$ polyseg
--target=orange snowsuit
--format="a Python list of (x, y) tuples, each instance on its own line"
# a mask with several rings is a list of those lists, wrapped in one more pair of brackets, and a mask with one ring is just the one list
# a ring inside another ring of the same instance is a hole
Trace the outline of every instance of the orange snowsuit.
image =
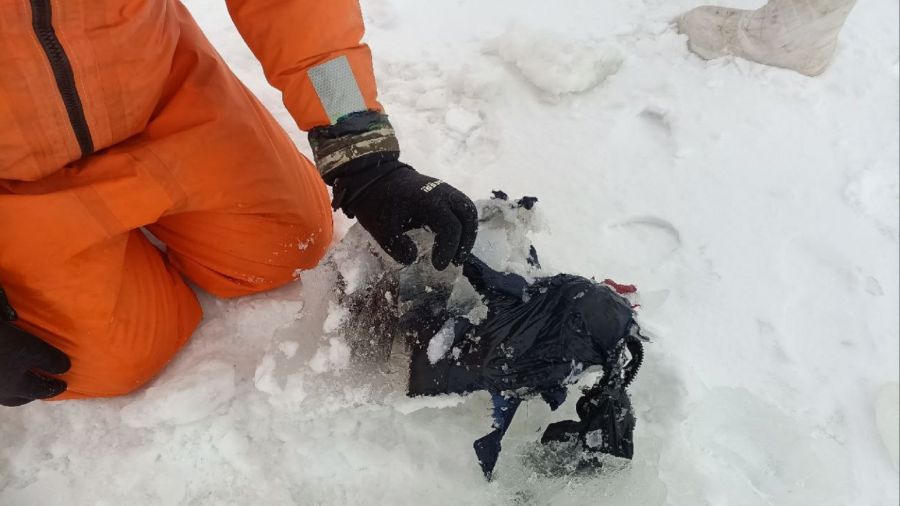
[[(328, 192), (313, 164), (303, 157), (269, 113), (229, 70), (178, 0), (0, 0), (0, 283), (19, 315), (18, 325), (62, 350), (71, 357), (72, 369), (62, 377), (69, 390), (56, 399), (123, 395), (154, 377), (188, 339), (201, 318), (201, 309), (185, 278), (217, 296), (232, 297), (270, 289), (294, 280), (296, 270), (311, 268), (321, 259), (333, 236)], [(261, 63), (270, 82), (282, 91), (286, 106), (302, 129), (332, 124), (339, 115), (357, 110), (379, 110), (369, 48), (359, 43), (364, 31), (358, 0), (227, 0), (227, 6), (240, 32)], [(164, 254), (143, 233), (147, 231), (166, 245)]]

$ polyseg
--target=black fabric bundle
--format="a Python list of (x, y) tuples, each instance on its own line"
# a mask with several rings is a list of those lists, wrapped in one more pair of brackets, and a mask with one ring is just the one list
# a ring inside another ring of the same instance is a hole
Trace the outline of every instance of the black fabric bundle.
[[(494, 405), (494, 431), (475, 442), (475, 450), (486, 477), (490, 479), (500, 452), (500, 442), (521, 400), (540, 395), (554, 410), (565, 401), (566, 387), (588, 368), (599, 365), (605, 372), (599, 383), (585, 392), (577, 405), (579, 420), (552, 423), (541, 438), (544, 443), (570, 441), (582, 449), (631, 459), (633, 452), (632, 437), (635, 421), (626, 389), (636, 373), (643, 355), (631, 304), (609, 287), (579, 276), (564, 274), (538, 279), (529, 284), (522, 276), (495, 271), (475, 257), (465, 263), (463, 272), (488, 306), (488, 317), (476, 324), (450, 314), (446, 304), (449, 294), (439, 292), (423, 293), (401, 318), (401, 326), (412, 349), (408, 393), (412, 396), (470, 392), (483, 389), (491, 393)], [(428, 343), (435, 334), (448, 326), (452, 322), (453, 336), (451, 351), (432, 364), (427, 352)]]
[[(472, 255), (460, 270), (433, 271), (426, 259), (406, 268), (388, 262), (373, 245), (366, 282), (342, 300), (352, 316), (343, 328), (356, 358), (385, 363), (393, 342), (403, 340), (410, 355), (408, 395), (429, 396), (486, 390), (493, 400), (493, 431), (473, 443), (476, 455), (487, 480), (491, 478), (501, 450), (501, 441), (522, 400), (540, 397), (554, 410), (566, 401), (567, 388), (589, 368), (602, 368), (604, 374), (595, 385), (585, 390), (576, 404), (578, 419), (553, 423), (546, 428), (541, 441), (577, 454), (578, 467), (599, 465), (600, 453), (630, 459), (633, 453), (634, 416), (627, 390), (643, 359), (640, 331), (630, 302), (615, 291), (623, 287), (599, 283), (583, 277), (565, 274), (529, 280), (519, 275), (497, 271)], [(502, 192), (495, 192), (492, 200), (480, 201), (481, 231), (510, 247), (510, 259), (540, 269), (536, 250), (524, 240), (537, 199), (528, 197), (512, 201)], [(473, 299), (480, 314), (452, 295), (463, 287), (461, 293), (474, 289), (464, 300)], [(360, 245), (349, 244), (356, 255)], [(463, 276), (472, 287), (465, 287)]]

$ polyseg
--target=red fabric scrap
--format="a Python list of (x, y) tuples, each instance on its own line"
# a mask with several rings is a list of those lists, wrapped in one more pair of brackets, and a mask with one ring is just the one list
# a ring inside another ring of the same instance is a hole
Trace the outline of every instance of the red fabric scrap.
[(620, 284), (612, 280), (607, 278), (602, 283), (609, 286), (620, 295), (631, 294), (637, 292), (637, 288), (635, 285), (625, 284)]

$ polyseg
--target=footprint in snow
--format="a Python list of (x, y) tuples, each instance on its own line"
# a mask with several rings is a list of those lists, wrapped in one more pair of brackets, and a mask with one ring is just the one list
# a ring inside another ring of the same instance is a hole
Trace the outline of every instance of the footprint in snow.
[(653, 268), (663, 263), (682, 247), (682, 241), (680, 232), (673, 224), (666, 220), (655, 216), (638, 216), (607, 224), (604, 229), (603, 234), (604, 252), (614, 258), (627, 259), (629, 263), (646, 268)]
[(844, 203), (871, 222), (884, 236), (896, 242), (900, 234), (897, 224), (900, 219), (900, 212), (897, 203), (900, 196), (900, 185), (897, 174), (896, 167), (880, 166), (874, 166), (850, 175), (847, 182), (842, 196)]
[[(820, 345), (827, 343), (843, 346), (844, 351), (864, 345), (877, 347), (878, 329), (870, 324), (870, 319), (873, 315), (871, 306), (873, 298), (883, 296), (884, 292), (880, 281), (852, 262), (846, 255), (820, 240), (804, 237), (794, 237), (784, 243), (778, 257), (778, 269), (790, 290), (785, 296), (783, 329), (787, 335), (796, 337), (817, 336), (812, 340)], [(789, 343), (804, 348), (810, 344), (806, 340), (788, 339)]]
[(798, 506), (812, 504), (850, 504), (853, 491), (849, 480), (850, 470), (844, 456), (846, 449), (833, 439), (817, 437), (815, 428), (806, 420), (792, 416), (745, 389), (724, 387), (714, 389), (696, 406), (684, 424), (684, 446), (677, 457), (683, 462), (692, 462), (691, 468), (667, 473), (667, 487), (674, 496), (689, 494), (685, 487), (693, 487), (697, 478), (715, 488), (707, 493), (741, 499), (741, 504), (773, 504)]

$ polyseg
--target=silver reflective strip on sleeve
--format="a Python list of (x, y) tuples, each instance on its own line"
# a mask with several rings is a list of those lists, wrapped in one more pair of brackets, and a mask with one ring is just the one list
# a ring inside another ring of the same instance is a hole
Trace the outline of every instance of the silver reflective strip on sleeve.
[(308, 74), (322, 105), (332, 124), (336, 123), (338, 119), (348, 114), (366, 110), (366, 105), (359, 87), (350, 67), (348, 59), (344, 55), (309, 69)]

